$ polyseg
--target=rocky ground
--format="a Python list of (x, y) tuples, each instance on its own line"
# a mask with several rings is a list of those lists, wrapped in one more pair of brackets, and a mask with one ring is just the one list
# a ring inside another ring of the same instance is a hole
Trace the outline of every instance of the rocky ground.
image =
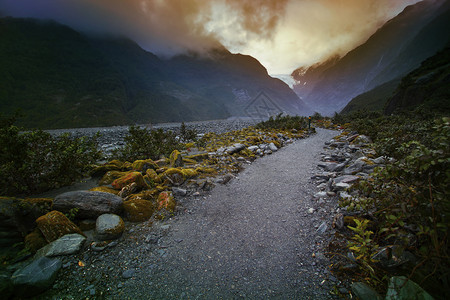
[[(65, 133), (69, 133), (75, 137), (81, 137), (83, 136), (92, 137), (99, 133), (100, 135), (98, 141), (102, 151), (106, 154), (110, 154), (112, 150), (124, 145), (124, 139), (128, 133), (128, 126), (115, 126), (113, 127), (83, 128), (66, 129), (48, 130), (51, 134), (58, 135)], [(258, 121), (248, 118), (243, 119), (218, 120), (208, 121), (202, 121), (186, 122), (185, 124), (187, 129), (195, 131), (200, 134), (204, 134), (209, 132), (222, 133), (228, 132), (234, 130), (238, 130), (256, 124)], [(164, 130), (170, 130), (178, 132), (181, 125), (181, 123), (160, 123), (156, 124), (143, 124), (138, 126), (149, 128), (147, 129), (156, 129), (160, 128)]]
[(62, 268), (52, 288), (37, 299), (83, 299), (88, 298), (129, 299), (198, 298), (202, 299), (221, 298), (307, 298), (314, 299), (335, 298), (330, 292), (338, 280), (328, 271), (329, 261), (323, 253), (333, 234), (332, 220), (337, 208), (335, 199), (321, 200), (316, 197), (317, 189), (311, 177), (316, 173), (322, 147), (337, 132), (318, 129), (318, 133), (310, 138), (299, 140), (269, 156), (256, 160), (228, 184), (215, 187), (212, 191), (184, 197), (177, 197), (178, 207), (176, 214), (166, 220), (136, 224), (128, 223), (122, 237), (106, 247), (89, 247), (79, 254), (64, 256), (62, 260)]

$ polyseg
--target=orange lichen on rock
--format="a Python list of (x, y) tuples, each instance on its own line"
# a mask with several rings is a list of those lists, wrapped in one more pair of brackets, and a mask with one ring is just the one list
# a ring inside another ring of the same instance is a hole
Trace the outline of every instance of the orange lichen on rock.
[(158, 210), (165, 209), (169, 211), (173, 211), (175, 209), (176, 203), (173, 196), (171, 192), (165, 191), (164, 191), (159, 194), (157, 202), (158, 202)]
[(146, 186), (143, 176), (140, 172), (130, 172), (125, 175), (113, 181), (112, 184), (113, 188), (117, 190), (120, 190), (126, 186), (132, 184), (132, 183), (136, 183), (139, 188), (147, 187)]
[(67, 234), (74, 233), (78, 233), (84, 235), (82, 231), (62, 213), (58, 211), (52, 211), (38, 218), (36, 221), (37, 226), (45, 238), (47, 242), (51, 242)]
[(132, 199), (124, 202), (123, 206), (125, 213), (126, 218), (130, 221), (133, 222), (142, 222), (147, 220), (152, 216), (154, 209), (153, 203), (150, 201), (145, 200), (141, 199)]

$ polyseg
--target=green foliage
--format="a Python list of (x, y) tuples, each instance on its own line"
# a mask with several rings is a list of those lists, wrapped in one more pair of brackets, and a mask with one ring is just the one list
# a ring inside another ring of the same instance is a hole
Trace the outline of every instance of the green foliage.
[(145, 128), (141, 128), (137, 126), (131, 126), (129, 129), (129, 133), (125, 138), (126, 145), (122, 148), (117, 150), (113, 153), (113, 157), (122, 160), (134, 161), (140, 159), (159, 159), (161, 155), (167, 156), (174, 150), (180, 148), (181, 146), (177, 140), (175, 134), (171, 131), (166, 132), (160, 128), (156, 130), (148, 130)]
[[(421, 269), (425, 269), (444, 281), (449, 279), (448, 270), (450, 263), (449, 254), (448, 231), (450, 220), (450, 118), (443, 118), (434, 120), (425, 114), (417, 115), (409, 114), (407, 115), (360, 117), (353, 120), (350, 126), (359, 132), (370, 135), (379, 154), (395, 157), (395, 162), (389, 163), (383, 168), (376, 168), (370, 179), (361, 181), (352, 188), (361, 192), (357, 199), (343, 200), (340, 204), (352, 208), (356, 208), (365, 213), (373, 216), (377, 225), (374, 235), (376, 241), (381, 244), (395, 244), (409, 250), (417, 257), (421, 259)], [(426, 280), (427, 276), (422, 276), (419, 280)], [(360, 248), (363, 241), (358, 241)]]
[(355, 218), (356, 227), (347, 226), (348, 228), (355, 232), (351, 239), (348, 243), (348, 247), (355, 255), (356, 260), (368, 274), (375, 278), (375, 269), (371, 266), (376, 262), (372, 257), (375, 253), (378, 246), (371, 237), (373, 232), (367, 229), (369, 222), (370, 221), (365, 219), (361, 221)]
[(288, 116), (290, 115), (283, 116), (281, 112), (274, 119), (272, 116), (266, 121), (261, 122), (256, 125), (256, 128), (261, 129), (274, 129), (289, 130), (293, 129), (300, 130), (308, 128), (308, 118), (300, 116)]
[(194, 129), (187, 129), (187, 128), (184, 122), (183, 121), (180, 127), (180, 135), (181, 141), (185, 142), (196, 141), (197, 139), (197, 131)]
[(86, 174), (90, 165), (100, 158), (100, 154), (97, 148), (96, 138), (88, 141), (85, 137), (79, 138), (74, 138), (67, 134), (55, 137), (46, 132), (39, 130), (35, 131), (23, 132), (14, 124), (15, 118), (4, 118), (0, 117), (0, 183), (3, 188), (1, 192), (4, 195), (33, 194), (73, 183), (76, 180), (83, 178)]

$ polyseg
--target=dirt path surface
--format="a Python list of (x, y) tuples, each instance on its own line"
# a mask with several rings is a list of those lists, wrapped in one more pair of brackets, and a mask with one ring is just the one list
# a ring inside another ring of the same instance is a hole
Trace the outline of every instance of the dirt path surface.
[[(242, 298), (319, 299), (330, 298), (329, 289), (333, 282), (328, 279), (327, 260), (323, 255), (323, 247), (330, 235), (329, 230), (324, 233), (317, 229), (324, 221), (329, 224), (333, 204), (319, 206), (313, 196), (316, 190), (310, 179), (316, 168), (324, 142), (336, 135), (335, 131), (317, 129), (317, 134), (303, 140), (299, 140), (271, 155), (257, 160), (226, 185), (216, 186), (209, 195), (192, 200), (181, 215), (159, 225), (167, 233), (157, 240), (158, 249), (147, 253), (147, 257), (136, 257), (137, 266), (132, 278), (124, 283), (116, 297), (134, 299), (219, 299)], [(121, 251), (117, 258), (133, 255)], [(307, 211), (311, 208), (315, 208), (315, 214)], [(134, 258), (128, 257), (132, 267)]]

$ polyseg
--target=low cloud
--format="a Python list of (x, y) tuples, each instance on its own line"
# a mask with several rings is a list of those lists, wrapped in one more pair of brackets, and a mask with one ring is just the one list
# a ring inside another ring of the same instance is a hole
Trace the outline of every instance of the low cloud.
[(48, 18), (68, 25), (80, 30), (97, 33), (111, 33), (127, 36), (135, 40), (146, 49), (160, 55), (173, 55), (188, 50), (201, 51), (216, 47), (222, 44), (231, 51), (252, 55), (261, 61), (272, 74), (281, 73), (289, 73), (297, 67), (315, 63), (337, 54), (341, 56), (363, 42), (385, 22), (396, 15), (407, 5), (415, 3), (420, 0), (276, 0), (249, 0), (245, 1), (235, 0), (102, 0), (3, 0), (0, 4), (0, 14), (21, 17)]

